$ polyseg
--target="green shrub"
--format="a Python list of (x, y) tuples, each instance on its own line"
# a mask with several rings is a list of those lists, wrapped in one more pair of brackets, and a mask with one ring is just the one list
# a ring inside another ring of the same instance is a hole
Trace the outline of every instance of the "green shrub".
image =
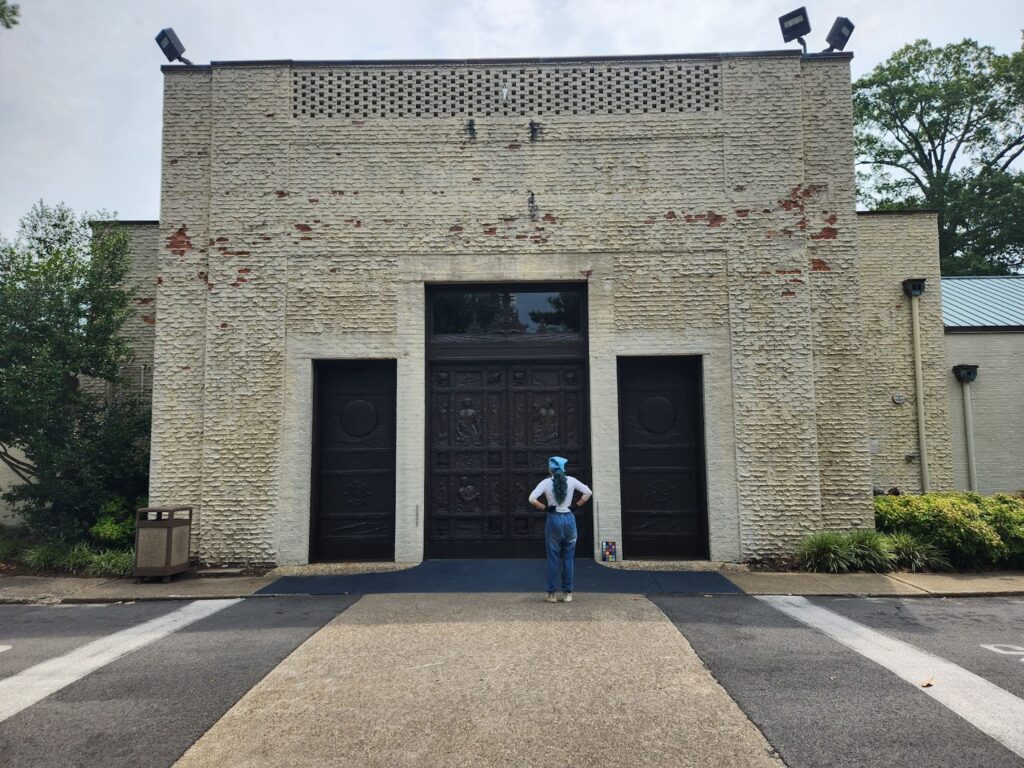
[(100, 511), (97, 522), (90, 528), (89, 532), (93, 539), (99, 543), (108, 547), (123, 548), (134, 543), (135, 524), (134, 513), (123, 499), (115, 499), (104, 504)]
[(872, 572), (887, 572), (892, 570), (896, 563), (896, 558), (893, 552), (888, 537), (873, 530), (853, 530), (846, 534), (852, 554), (852, 568)]
[(951, 568), (950, 561), (938, 547), (931, 543), (904, 532), (895, 532), (887, 535), (891, 550), (896, 560), (896, 566), (914, 572), (918, 572), (926, 570), (947, 570)]
[(846, 573), (853, 567), (855, 555), (849, 536), (843, 531), (822, 531), (808, 536), (799, 544), (796, 556), (799, 566), (804, 570), (813, 572)]
[(975, 494), (935, 493), (924, 495), (878, 496), (874, 500), (876, 523), (879, 530), (886, 533), (907, 532), (923, 540), (932, 542), (948, 555), (955, 565), (970, 566), (996, 563), (1007, 557), (1008, 549), (994, 526), (981, 515), (982, 497)]
[(1013, 565), (1024, 565), (1024, 500), (1007, 494), (998, 494), (988, 497), (980, 497), (981, 518), (995, 530), (1006, 547), (1006, 559)]
[(0, 561), (11, 560), (18, 559), (22, 551), (29, 546), (28, 536), (27, 532), (23, 527), (17, 526), (8, 526), (0, 525)]
[(86, 570), (87, 575), (97, 577), (103, 576), (118, 577), (126, 577), (132, 575), (134, 568), (134, 550), (120, 550), (108, 549), (94, 554), (90, 563)]

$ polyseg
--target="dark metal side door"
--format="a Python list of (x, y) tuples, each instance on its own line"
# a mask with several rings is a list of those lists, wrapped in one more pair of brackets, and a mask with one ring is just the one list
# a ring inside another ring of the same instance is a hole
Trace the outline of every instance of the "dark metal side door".
[(394, 558), (396, 462), (395, 398), (396, 394), (396, 361), (324, 361), (316, 363), (315, 374), (316, 417), (314, 423), (314, 444), (313, 513), (311, 539), (311, 559), (317, 561), (371, 559), (388, 561)]
[(699, 357), (621, 357), (618, 361), (620, 444), (620, 477), (623, 535), (623, 552), (626, 557), (707, 558), (708, 550), (705, 491), (701, 361)]

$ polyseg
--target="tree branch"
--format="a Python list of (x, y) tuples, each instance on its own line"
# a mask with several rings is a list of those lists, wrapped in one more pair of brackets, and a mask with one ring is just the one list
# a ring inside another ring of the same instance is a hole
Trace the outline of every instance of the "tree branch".
[(35, 469), (31, 464), (15, 458), (8, 451), (6, 447), (0, 446), (0, 460), (10, 468), (24, 483), (32, 483), (32, 478), (36, 473)]

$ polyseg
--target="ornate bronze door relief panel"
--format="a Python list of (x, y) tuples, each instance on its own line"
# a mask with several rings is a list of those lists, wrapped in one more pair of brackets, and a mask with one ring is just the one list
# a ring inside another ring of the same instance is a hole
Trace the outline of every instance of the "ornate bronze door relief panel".
[(618, 362), (620, 453), (620, 477), (624, 555), (629, 558), (651, 557), (707, 558), (708, 550), (702, 400), (701, 358), (697, 357), (622, 357)]

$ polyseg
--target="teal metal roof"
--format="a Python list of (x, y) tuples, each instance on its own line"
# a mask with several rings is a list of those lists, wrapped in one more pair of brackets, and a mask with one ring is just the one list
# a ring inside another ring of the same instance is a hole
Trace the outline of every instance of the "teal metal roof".
[(943, 319), (946, 329), (1010, 328), (1024, 330), (1024, 275), (1001, 276), (942, 277), (941, 282)]

